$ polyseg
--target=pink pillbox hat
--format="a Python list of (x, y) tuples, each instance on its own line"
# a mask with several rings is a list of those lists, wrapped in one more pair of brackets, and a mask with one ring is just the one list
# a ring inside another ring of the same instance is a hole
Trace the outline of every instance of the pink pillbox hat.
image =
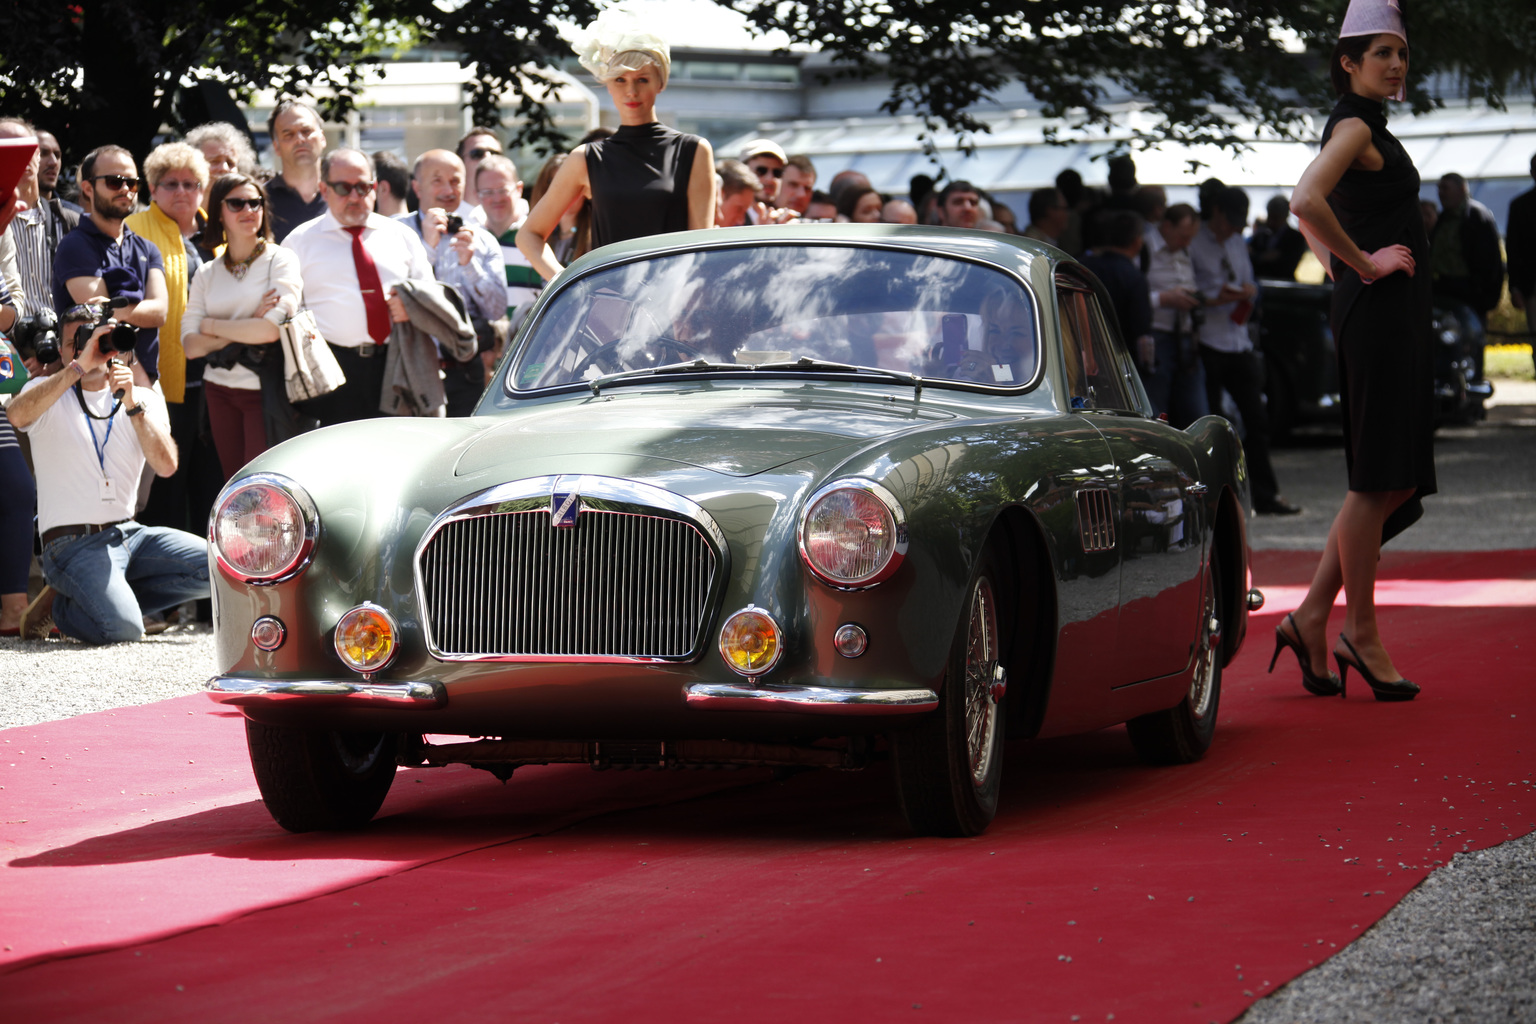
[[(1407, 43), (1407, 35), (1399, 0), (1350, 0), (1339, 35), (1339, 39), (1388, 33), (1399, 36)], [(1401, 89), (1391, 98), (1398, 101), (1405, 99), (1405, 90)]]

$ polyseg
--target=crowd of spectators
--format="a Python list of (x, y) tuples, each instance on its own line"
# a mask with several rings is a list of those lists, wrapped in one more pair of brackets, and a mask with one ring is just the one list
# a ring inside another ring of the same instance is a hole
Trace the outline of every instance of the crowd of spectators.
[[(0, 137), (37, 137), (39, 152), (17, 193), (27, 207), (0, 238), (0, 330), (8, 330), (33, 378), (33, 407), (47, 382), (54, 399), (79, 382), (76, 432), (91, 430), (91, 443), (61, 483), (58, 465), (30, 468), (13, 425), (32, 438), (34, 467), (45, 413), (77, 404), (67, 400), (0, 417), (0, 485), (6, 492), (0, 551), (0, 635), (46, 622), (47, 614), (25, 616), (34, 493), (45, 538), (43, 561), (64, 579), (64, 549), (102, 531), (82, 488), (98, 486), (117, 519), (159, 534), (137, 546), (162, 554), (200, 533), (223, 483), (267, 446), (314, 427), (391, 414), (464, 416), (475, 406), (506, 340), (545, 283), (516, 245), (517, 231), (568, 155), (545, 160), (529, 187), (492, 129), (474, 128), (452, 149), (429, 150), (408, 163), (395, 154), (331, 147), (318, 112), (305, 101), (284, 100), (267, 119), (277, 173), (262, 171), (246, 131), (226, 123), (204, 124), (148, 153), (141, 176), (133, 154), (110, 144), (79, 155), (73, 193), (61, 194), (64, 158), (55, 137), (15, 118), (0, 118)], [(1246, 328), (1266, 278), (1292, 279), (1308, 250), (1283, 194), (1267, 198), (1264, 217), (1249, 224), (1247, 194), (1213, 180), (1202, 186), (1199, 207), (1169, 203), (1162, 187), (1139, 184), (1131, 157), (1110, 160), (1108, 190), (1091, 188), (1071, 169), (1029, 196), (1025, 224), (982, 186), (916, 175), (905, 195), (881, 193), (858, 171), (841, 170), (824, 179), (811, 159), (759, 138), (715, 161), (717, 227), (809, 222), (922, 224), (1022, 234), (1080, 257), (1103, 280), (1154, 407), (1181, 427), (1230, 401), (1242, 412), (1258, 512), (1299, 512), (1282, 497), (1267, 454), (1262, 368)], [(1479, 335), (1501, 294), (1504, 272), (1495, 220), (1456, 174), (1440, 180), (1440, 206), (1426, 209), (1436, 291)], [(309, 310), (347, 379), (339, 389), (310, 402), (288, 402), (274, 345), (286, 320), (302, 307)], [(1536, 298), (1536, 196), (1534, 189), (1511, 204), (1508, 241), (1511, 297), (1519, 308)], [(133, 352), (108, 365), (75, 344), (71, 331), (104, 308), (137, 334)], [(547, 240), (562, 265), (591, 247), (590, 209), (578, 196)], [(123, 602), (87, 628), (74, 600), (51, 616), (93, 639), (126, 637), (135, 630)], [(430, 388), (419, 388), (420, 351), (407, 358), (406, 342), (425, 337), (438, 372)], [(125, 406), (136, 427), (101, 441), (91, 423)], [(53, 317), (61, 344), (53, 359), (35, 347), (39, 324)], [(450, 342), (438, 328), (456, 313), (465, 335)], [(40, 506), (67, 492), (65, 518)], [(185, 600), (183, 581), (156, 594)], [(114, 456), (128, 479), (109, 476)], [(598, 128), (583, 143), (612, 134)]]

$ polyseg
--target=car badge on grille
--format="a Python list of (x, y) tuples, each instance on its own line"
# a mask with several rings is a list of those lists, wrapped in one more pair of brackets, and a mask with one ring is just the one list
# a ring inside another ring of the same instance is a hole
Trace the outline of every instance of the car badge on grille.
[(577, 492), (569, 493), (552, 493), (550, 504), (551, 526), (559, 528), (568, 528), (576, 525), (580, 509), (580, 497)]

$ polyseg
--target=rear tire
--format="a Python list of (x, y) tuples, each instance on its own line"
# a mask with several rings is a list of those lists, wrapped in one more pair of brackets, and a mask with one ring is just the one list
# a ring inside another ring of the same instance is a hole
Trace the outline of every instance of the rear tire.
[(391, 785), (396, 769), (398, 735), (391, 733), (347, 733), (264, 725), (247, 719), (246, 730), (251, 763), (262, 798), (275, 821), (290, 832), (355, 829), (366, 825), (379, 810)]
[(1172, 708), (1139, 717), (1128, 722), (1127, 727), (1132, 744), (1139, 756), (1149, 763), (1163, 765), (1191, 763), (1201, 759), (1209, 748), (1214, 737), (1222, 677), (1222, 637), (1225, 614), (1222, 599), (1220, 563), (1213, 538), (1204, 589), (1204, 606), (1199, 628), (1196, 661), (1189, 690), (1179, 704)]
[(890, 734), (891, 752), (899, 805), (911, 828), (919, 834), (961, 837), (982, 834), (995, 816), (1000, 789), (1005, 715), (995, 672), (1007, 659), (1000, 626), (1012, 626), (1007, 614), (1001, 566), (989, 548), (968, 588), (967, 597), (953, 641), (938, 710), (912, 728)]

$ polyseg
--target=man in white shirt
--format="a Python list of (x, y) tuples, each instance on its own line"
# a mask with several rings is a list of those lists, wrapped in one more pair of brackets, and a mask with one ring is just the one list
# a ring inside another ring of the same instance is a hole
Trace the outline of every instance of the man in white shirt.
[(388, 343), (392, 323), (408, 321), (405, 309), (394, 289), (404, 280), (433, 280), (432, 261), (419, 236), (404, 224), (374, 213), (374, 165), (368, 156), (354, 149), (338, 149), (327, 155), (322, 164), (321, 190), (328, 212), (295, 228), (283, 244), (298, 255), (304, 283), (304, 304), (314, 315), (321, 335), (329, 343), (348, 382), (339, 389), (305, 404), (305, 410), (326, 425), (379, 416), (384, 373), (383, 346)]
[(1263, 514), (1293, 515), (1303, 511), (1282, 498), (1269, 454), (1268, 421), (1264, 398), (1264, 370), (1252, 344), (1247, 325), (1258, 292), (1242, 230), (1247, 221), (1248, 198), (1240, 188), (1222, 185), (1212, 197), (1210, 215), (1189, 246), (1197, 288), (1203, 299), (1205, 316), (1198, 335), (1210, 409), (1220, 410), (1222, 390), (1230, 394), (1241, 415), (1245, 430), (1244, 447), (1251, 475), (1254, 511)]
[[(419, 211), (396, 218), (417, 233), (430, 254), (436, 279), (457, 289), (486, 351), (495, 346), (491, 323), (505, 318), (506, 272), (500, 242), (477, 221), (452, 212), (463, 207), (465, 191), (465, 165), (453, 152), (433, 149), (419, 156), (414, 166), (411, 187), (418, 200)], [(484, 389), (486, 370), (478, 355), (464, 363), (445, 358), (442, 365), (448, 416), (469, 415)], [(491, 154), (483, 159), (505, 159)]]
[(1138, 365), (1147, 394), (1158, 414), (1167, 414), (1171, 424), (1181, 430), (1209, 412), (1203, 367), (1194, 338), (1194, 312), (1200, 305), (1188, 248), (1201, 225), (1195, 209), (1186, 203), (1168, 208), (1162, 220), (1148, 227), (1145, 236), (1145, 267), (1153, 312), (1152, 353), (1138, 353)]
[(137, 640), (142, 636), (144, 615), (210, 596), (206, 540), (168, 527), (146, 527), (133, 520), (139, 481), (146, 463), (159, 477), (170, 477), (179, 461), (163, 399), (151, 387), (135, 387), (131, 370), (102, 349), (102, 340), (118, 326), (115, 321), (89, 332), (85, 342), (77, 346), (76, 330), (95, 322), (96, 306), (80, 305), (66, 311), (61, 323), (60, 348), (64, 367), (50, 376), (30, 380), (6, 409), (13, 426), (29, 435), (37, 475), (38, 523), (43, 545), (42, 568), (48, 584), (22, 616), (22, 636), (43, 640), (54, 622), (62, 634), (92, 644)]

